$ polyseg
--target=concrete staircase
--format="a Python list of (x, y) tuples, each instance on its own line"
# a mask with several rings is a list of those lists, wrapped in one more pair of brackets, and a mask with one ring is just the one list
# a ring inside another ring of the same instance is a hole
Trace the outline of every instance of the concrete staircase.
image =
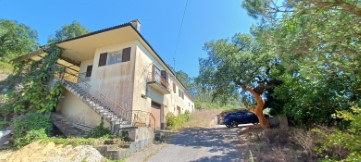
[(86, 104), (107, 121), (111, 123), (112, 127), (112, 133), (116, 133), (118, 132), (120, 128), (127, 128), (132, 127), (128, 121), (126, 121), (115, 113), (112, 109), (111, 104), (99, 98), (85, 90), (87, 88), (82, 88), (82, 84), (88, 84), (86, 83), (77, 83), (77, 84), (64, 80), (63, 79), (62, 84), (69, 92), (70, 92), (76, 96), (82, 101)]

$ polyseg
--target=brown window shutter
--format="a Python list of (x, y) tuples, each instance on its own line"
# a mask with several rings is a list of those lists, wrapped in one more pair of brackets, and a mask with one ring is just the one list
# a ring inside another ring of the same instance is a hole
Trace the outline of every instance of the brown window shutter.
[(153, 63), (152, 68), (152, 81), (155, 81), (155, 65)]
[(93, 66), (91, 65), (89, 66), (87, 66), (86, 73), (86, 77), (91, 77), (92, 69)]
[(107, 55), (107, 53), (101, 53), (100, 55), (98, 67), (106, 65)]
[(173, 92), (176, 93), (176, 85), (177, 84), (173, 83)]
[(124, 48), (122, 54), (122, 62), (130, 61), (130, 59), (131, 47), (127, 47), (129, 48)]

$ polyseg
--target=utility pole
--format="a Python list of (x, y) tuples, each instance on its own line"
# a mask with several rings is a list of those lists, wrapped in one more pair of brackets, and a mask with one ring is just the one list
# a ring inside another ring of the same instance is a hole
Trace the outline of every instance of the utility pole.
[(174, 63), (173, 68), (175, 74), (176, 72), (176, 66), (175, 62), (176, 62), (175, 58), (173, 56), (173, 65)]

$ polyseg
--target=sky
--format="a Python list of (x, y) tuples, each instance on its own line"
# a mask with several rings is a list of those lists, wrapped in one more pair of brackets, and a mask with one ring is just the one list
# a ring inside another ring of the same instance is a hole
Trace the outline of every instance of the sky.
[(55, 34), (55, 31), (60, 29), (63, 25), (72, 23), (75, 20), (89, 30), (94, 31), (114, 26), (128, 22), (135, 19), (139, 19), (141, 23), (141, 27), (140, 32), (168, 65), (175, 66), (176, 71), (183, 70), (191, 77), (199, 75), (199, 66), (198, 59), (207, 57), (207, 53), (203, 49), (204, 43), (209, 41), (232, 37), (235, 33), (249, 33), (250, 26), (256, 23), (241, 6), (242, 0), (188, 0), (188, 2), (181, 30), (180, 29), (181, 23), (187, 0), (84, 0), (0, 0), (0, 19), (10, 19), (26, 25), (38, 32), (38, 42), (42, 45), (46, 44), (49, 37)]

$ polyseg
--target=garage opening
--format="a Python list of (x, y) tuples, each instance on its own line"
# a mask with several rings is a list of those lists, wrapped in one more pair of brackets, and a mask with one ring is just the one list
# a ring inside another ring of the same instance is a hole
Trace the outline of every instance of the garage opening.
[(161, 118), (161, 104), (158, 103), (154, 101), (152, 101), (151, 104), (151, 112), (155, 119), (154, 123), (151, 124), (153, 128), (158, 129), (160, 129), (161, 125), (160, 116)]

